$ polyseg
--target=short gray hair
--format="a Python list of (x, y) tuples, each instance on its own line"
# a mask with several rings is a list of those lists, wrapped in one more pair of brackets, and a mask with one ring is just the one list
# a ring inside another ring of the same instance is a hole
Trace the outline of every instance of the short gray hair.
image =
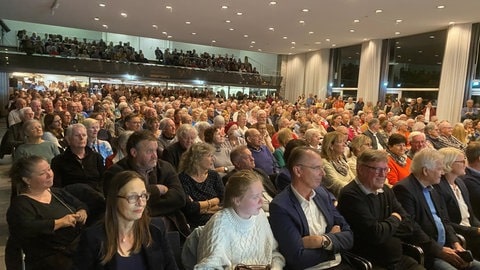
[(442, 161), (443, 155), (438, 151), (434, 149), (426, 148), (416, 153), (412, 161), (410, 168), (410, 172), (414, 174), (420, 174), (423, 172), (423, 168), (432, 169), (434, 169), (436, 165), (437, 161)]

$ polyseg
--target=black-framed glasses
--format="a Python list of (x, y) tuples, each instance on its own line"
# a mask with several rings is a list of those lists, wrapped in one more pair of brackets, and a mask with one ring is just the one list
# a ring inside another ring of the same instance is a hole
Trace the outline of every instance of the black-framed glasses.
[(390, 172), (390, 168), (389, 167), (383, 168), (385, 167), (378, 167), (370, 166), (366, 164), (361, 164), (364, 166), (370, 169), (375, 171), (376, 175), (379, 175), (383, 173), (384, 174), (388, 174), (386, 173)]
[(139, 195), (137, 194), (130, 195), (126, 196), (123, 196), (117, 195), (117, 198), (121, 198), (126, 199), (129, 204), (136, 204), (138, 201), (140, 199), (145, 202), (149, 200), (150, 196), (150, 194), (148, 193), (143, 193)]
[(296, 164), (299, 166), (305, 167), (311, 169), (315, 171), (321, 171), (323, 170), (323, 166), (311, 166), (303, 164)]

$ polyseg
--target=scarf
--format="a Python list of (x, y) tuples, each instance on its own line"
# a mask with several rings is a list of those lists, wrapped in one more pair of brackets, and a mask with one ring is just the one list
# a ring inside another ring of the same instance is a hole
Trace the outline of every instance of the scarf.
[(403, 167), (407, 166), (406, 165), (407, 156), (404, 154), (400, 156), (395, 154), (389, 150), (387, 149), (388, 154), (393, 158), (396, 163)]
[(331, 162), (336, 171), (342, 175), (343, 176), (347, 176), (349, 168), (348, 164), (345, 158), (343, 156), (339, 158), (334, 160), (331, 160)]

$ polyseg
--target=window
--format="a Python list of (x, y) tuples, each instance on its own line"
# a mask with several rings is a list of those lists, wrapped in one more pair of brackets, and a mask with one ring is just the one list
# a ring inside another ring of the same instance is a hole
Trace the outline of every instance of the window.
[(339, 48), (334, 50), (335, 57), (334, 62), (334, 72), (332, 86), (335, 88), (339, 87), (344, 88), (358, 88), (358, 80), (360, 61), (361, 45), (355, 45), (347, 47)]

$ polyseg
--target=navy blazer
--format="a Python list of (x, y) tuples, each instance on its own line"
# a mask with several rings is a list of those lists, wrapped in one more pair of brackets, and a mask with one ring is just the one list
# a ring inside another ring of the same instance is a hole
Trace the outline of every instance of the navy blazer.
[[(410, 216), (419, 224), (423, 231), (433, 239), (437, 244), (438, 248), (436, 256), (438, 256), (442, 248), (436, 241), (438, 238), (438, 232), (431, 212), (423, 194), (423, 187), (413, 174), (411, 174), (403, 180), (398, 182), (393, 188), (393, 189), (398, 200)], [(439, 216), (442, 220), (445, 230), (446, 241), (445, 246), (450, 246), (455, 242), (459, 242), (458, 238), (456, 237), (455, 232), (448, 218), (448, 214), (444, 203), (440, 197), (440, 194), (433, 188), (431, 192), (431, 197)]]
[(466, 187), (467, 188), (470, 195), (470, 203), (472, 207), (473, 212), (477, 218), (480, 218), (480, 173), (471, 169), (471, 168), (467, 167), (466, 170), (466, 175), (462, 176), (461, 179), (463, 180)]
[[(100, 264), (101, 260), (102, 245), (104, 245), (106, 241), (106, 235), (104, 227), (104, 223), (99, 223), (89, 228), (82, 234), (77, 252), (74, 261), (74, 265), (73, 269), (78, 270), (99, 270), (116, 269), (116, 260), (114, 258), (104, 265)], [(145, 261), (149, 270), (178, 270), (173, 253), (166, 237), (165, 227), (160, 224), (151, 225), (150, 226), (150, 233), (152, 237), (152, 243), (149, 247), (143, 246), (142, 250)]]
[(455, 182), (460, 190), (464, 200), (467, 205), (470, 216), (469, 220), (471, 227), (460, 225), (461, 219), (461, 214), (458, 202), (455, 195), (448, 182), (443, 175), (441, 181), (438, 185), (435, 185), (435, 189), (439, 192), (445, 203), (448, 214), (453, 227), (457, 233), (464, 235), (465, 237), (476, 236), (478, 235), (478, 227), (480, 226), (480, 222), (474, 214), (470, 202), (470, 198), (468, 190), (464, 183), (461, 179), (457, 178)]
[[(319, 187), (315, 189), (316, 195), (313, 199), (315, 203), (324, 215), (327, 223), (326, 234), (332, 241), (333, 247), (332, 251), (320, 248), (314, 249), (304, 249), (302, 238), (310, 235), (308, 224), (305, 215), (297, 198), (293, 192), (292, 188), (289, 184), (281, 193), (276, 196), (270, 204), (270, 222), (273, 233), (279, 245), (279, 250), (286, 259), (286, 264), (288, 269), (303, 269), (314, 266), (322, 262), (334, 259), (335, 254), (341, 251), (351, 249), (353, 245), (353, 233), (348, 224), (332, 203), (334, 199), (333, 195), (327, 191), (324, 187)], [(339, 225), (342, 231), (338, 233), (329, 233), (334, 225)]]

